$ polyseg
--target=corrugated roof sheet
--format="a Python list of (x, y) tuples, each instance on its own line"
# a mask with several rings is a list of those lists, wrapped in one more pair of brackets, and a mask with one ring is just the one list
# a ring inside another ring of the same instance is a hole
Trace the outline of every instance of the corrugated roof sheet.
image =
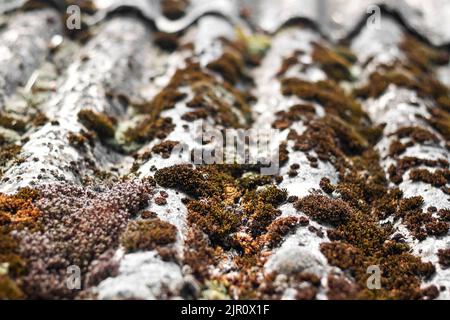
[[(290, 1), (118, 0), (42, 1), (4, 0), (0, 2), (0, 154), (0, 298), (120, 298), (163, 299), (180, 298), (331, 299), (449, 299), (449, 161), (450, 103), (447, 13), (450, 2), (442, 0), (427, 1)], [(191, 163), (192, 155), (223, 148), (222, 134), (227, 129), (271, 133), (269, 148), (278, 150), (279, 170), (273, 175), (260, 175), (261, 161), (251, 165)], [(82, 8), (82, 30), (65, 30), (66, 7), (75, 4)], [(67, 268), (76, 266), (81, 271), (81, 289), (67, 287)], [(381, 270), (381, 288), (374, 289), (367, 284), (368, 270), (374, 266)], [(198, 140), (199, 124), (211, 134), (208, 140)], [(174, 153), (181, 145), (188, 151), (184, 154)], [(379, 21), (373, 19), (380, 8)]]

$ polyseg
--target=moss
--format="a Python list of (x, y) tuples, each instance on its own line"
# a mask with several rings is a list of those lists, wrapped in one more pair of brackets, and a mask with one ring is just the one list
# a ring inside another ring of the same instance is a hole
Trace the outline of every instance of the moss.
[(223, 55), (216, 60), (208, 63), (207, 68), (218, 73), (222, 76), (224, 80), (232, 84), (236, 83), (242, 75), (242, 71), (244, 68), (244, 62), (240, 56), (234, 53), (229, 52), (225, 52)]
[(24, 294), (13, 280), (7, 276), (3, 275), (0, 275), (0, 300), (19, 300), (25, 298)]
[(162, 1), (161, 2), (161, 8), (163, 15), (171, 20), (176, 20), (184, 16), (185, 15), (185, 11), (190, 2), (189, 0), (164, 0)]
[(187, 205), (188, 211), (188, 221), (197, 226), (210, 237), (211, 242), (226, 246), (228, 245), (230, 234), (236, 231), (240, 223), (239, 215), (230, 208), (226, 207), (221, 203), (217, 203), (212, 201), (208, 202), (193, 200)]
[(397, 135), (396, 136), (401, 139), (404, 138), (411, 138), (414, 142), (419, 143), (424, 143), (429, 142), (434, 143), (438, 143), (439, 141), (438, 137), (433, 133), (423, 128), (414, 126), (405, 126), (407, 127), (402, 127), (396, 131), (393, 135)]
[(426, 169), (412, 169), (409, 174), (410, 179), (415, 182), (423, 182), (432, 185), (436, 187), (441, 187), (446, 185), (450, 180), (450, 170), (436, 170), (435, 172), (431, 172)]
[(108, 116), (104, 114), (95, 112), (91, 110), (85, 109), (78, 112), (78, 119), (87, 129), (95, 131), (99, 136), (99, 137), (104, 139), (113, 138), (115, 134), (115, 120)]
[(142, 220), (130, 222), (121, 238), (121, 243), (128, 252), (134, 252), (142, 250), (152, 250), (162, 246), (174, 243), (176, 241), (177, 233), (177, 228), (171, 224), (157, 219), (150, 220)]
[(450, 266), (450, 249), (440, 249), (438, 252), (439, 264), (445, 269), (449, 268)]
[(176, 50), (178, 46), (178, 42), (179, 36), (176, 34), (167, 33), (163, 32), (155, 32), (153, 36), (153, 42), (160, 48), (167, 51), (172, 52)]
[(17, 119), (13, 117), (8, 115), (4, 114), (0, 115), (0, 126), (9, 129), (20, 132), (25, 132), (26, 130), (27, 125), (23, 120)]
[(280, 111), (275, 114), (277, 118), (272, 125), (273, 128), (281, 130), (287, 129), (291, 127), (293, 123), (297, 122), (301, 120), (310, 120), (315, 114), (315, 107), (311, 105), (305, 104), (296, 104), (288, 109), (287, 111)]
[(281, 87), (283, 95), (295, 95), (308, 101), (313, 101), (319, 103), (324, 107), (328, 114), (334, 114), (339, 116), (343, 120), (352, 125), (360, 126), (363, 120), (369, 119), (363, 111), (361, 105), (351, 96), (345, 93), (335, 82), (327, 80), (327, 81), (310, 82), (294, 78), (286, 78), (281, 81)]
[(329, 79), (330, 78), (337, 81), (347, 80), (348, 81), (352, 80), (352, 75), (350, 70), (351, 66), (351, 62), (354, 62), (355, 58), (347, 49), (344, 53), (344, 50), (338, 51), (334, 51), (318, 43), (313, 43), (313, 49), (312, 58), (314, 62), (318, 64), (327, 75)]
[(141, 144), (146, 142), (151, 141), (156, 138), (160, 139), (164, 139), (172, 132), (175, 127), (173, 123), (171, 118), (159, 118), (154, 120), (150, 119), (146, 119), (140, 122), (137, 126), (133, 128), (129, 128), (125, 133), (125, 138), (127, 142), (135, 142)]
[(300, 53), (296, 52), (291, 56), (287, 57), (283, 59), (281, 66), (279, 70), (276, 75), (277, 77), (281, 77), (285, 75), (290, 68), (298, 64), (299, 62), (298, 56), (299, 54)]
[(448, 209), (443, 209), (439, 210), (438, 214), (439, 214), (440, 219), (447, 222), (450, 222), (450, 209), (446, 208)]
[(410, 36), (405, 37), (400, 45), (400, 49), (404, 52), (408, 59), (410, 64), (414, 66), (424, 72), (428, 72), (433, 65), (445, 65), (449, 63), (450, 57), (448, 52), (441, 50), (435, 49), (414, 38)]
[(307, 225), (310, 221), (297, 217), (288, 217), (282, 218), (277, 219), (270, 224), (267, 228), (267, 233), (265, 234), (266, 244), (271, 248), (277, 247), (284, 239), (287, 235), (292, 233), (296, 230), (299, 225)]
[(303, 212), (309, 216), (314, 220), (319, 222), (326, 223), (336, 226), (346, 222), (354, 213), (352, 209), (345, 201), (339, 200), (331, 199), (325, 196), (315, 195), (310, 195), (301, 199), (294, 205), (296, 209)]
[(398, 140), (393, 140), (389, 147), (388, 155), (391, 157), (395, 157), (399, 156), (405, 152), (408, 147), (409, 146), (402, 143)]
[(400, 184), (403, 180), (403, 176), (408, 170), (412, 168), (421, 166), (447, 168), (450, 163), (445, 159), (432, 160), (428, 159), (422, 159), (415, 157), (404, 157), (396, 161), (398, 166), (392, 165), (388, 168), (389, 179), (396, 184)]
[(168, 188), (173, 188), (186, 193), (191, 196), (195, 197), (219, 195), (222, 191), (221, 187), (208, 182), (204, 175), (198, 170), (193, 169), (190, 165), (178, 165), (172, 167), (161, 169), (156, 172), (154, 176), (156, 181), (160, 186)]
[(21, 146), (20, 146), (13, 144), (8, 144), (4, 145), (0, 145), (0, 166), (4, 166), (10, 161), (17, 158), (21, 151)]
[(162, 156), (162, 158), (167, 159), (170, 157), (172, 151), (179, 143), (180, 142), (167, 140), (166, 141), (159, 143), (161, 144), (155, 145), (152, 149), (152, 153), (158, 154)]
[(183, 262), (187, 265), (191, 267), (192, 271), (196, 278), (202, 282), (209, 277), (209, 271), (208, 266), (212, 266), (216, 263), (216, 258), (220, 253), (215, 250), (210, 246), (210, 244), (203, 234), (200, 229), (193, 227), (195, 228), (190, 228), (186, 237), (185, 245), (184, 249)]
[(431, 113), (431, 117), (427, 119), (427, 120), (433, 128), (437, 130), (443, 137), (446, 141), (450, 140), (450, 114), (442, 110), (438, 109), (430, 109), (429, 112)]
[(181, 118), (189, 122), (192, 122), (199, 119), (206, 119), (208, 116), (208, 112), (204, 109), (198, 109), (200, 110), (191, 111), (184, 114)]

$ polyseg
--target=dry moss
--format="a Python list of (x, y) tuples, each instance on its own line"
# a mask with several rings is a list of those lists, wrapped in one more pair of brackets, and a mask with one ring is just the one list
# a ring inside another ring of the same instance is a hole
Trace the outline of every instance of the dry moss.
[(87, 129), (95, 131), (99, 137), (104, 139), (113, 138), (115, 134), (115, 126), (116, 120), (102, 113), (95, 112), (91, 110), (85, 109), (78, 112), (78, 119)]
[(177, 228), (171, 224), (158, 219), (153, 219), (149, 220), (142, 220), (130, 222), (121, 238), (121, 243), (128, 252), (134, 252), (142, 250), (152, 250), (162, 246), (174, 243), (176, 241), (177, 233)]
[(438, 252), (439, 262), (441, 266), (445, 269), (450, 267), (450, 249), (440, 249)]
[(294, 205), (296, 209), (303, 212), (309, 216), (314, 220), (320, 222), (329, 224), (337, 226), (348, 221), (351, 216), (354, 215), (353, 209), (345, 202), (341, 200), (336, 199), (331, 199), (325, 196), (317, 195), (310, 195), (301, 199)]
[(162, 156), (162, 158), (167, 159), (170, 157), (172, 151), (179, 143), (180, 142), (167, 140), (166, 141), (159, 143), (161, 144), (156, 145), (152, 148), (152, 152), (156, 154), (158, 154)]
[(27, 125), (24, 121), (5, 114), (1, 114), (3, 115), (0, 115), (0, 126), (9, 129), (20, 132), (25, 132), (26, 130)]
[(334, 51), (321, 44), (317, 43), (313, 43), (313, 51), (312, 58), (314, 62), (318, 64), (327, 75), (329, 79), (330, 78), (336, 81), (340, 81), (345, 80), (349, 81), (352, 80), (352, 75), (350, 70), (352, 62), (356, 61), (355, 60), (355, 56), (347, 50)]
[(161, 2), (161, 9), (164, 16), (172, 20), (176, 20), (184, 16), (185, 15), (185, 11), (190, 2), (189, 0), (164, 0), (162, 1)]

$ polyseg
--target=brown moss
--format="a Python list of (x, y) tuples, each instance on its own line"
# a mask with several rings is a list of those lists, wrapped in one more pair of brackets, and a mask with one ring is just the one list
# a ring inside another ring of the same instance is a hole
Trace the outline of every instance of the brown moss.
[(431, 112), (431, 117), (427, 119), (427, 120), (433, 128), (437, 130), (443, 137), (446, 141), (450, 140), (450, 114), (444, 111), (445, 110), (435, 109), (429, 109), (430, 114)]
[(303, 212), (309, 216), (314, 220), (324, 223), (330, 224), (336, 226), (346, 222), (354, 213), (352, 209), (345, 201), (339, 200), (331, 199), (325, 196), (317, 195), (310, 195), (301, 199), (294, 205), (296, 209)]
[(435, 172), (431, 172), (426, 169), (412, 169), (409, 174), (410, 179), (415, 182), (423, 182), (432, 185), (436, 187), (441, 187), (446, 185), (450, 180), (450, 170), (436, 170)]
[(287, 57), (283, 59), (281, 66), (279, 70), (276, 75), (277, 77), (281, 77), (285, 75), (288, 70), (299, 63), (298, 54), (296, 51), (292, 56)]
[(185, 15), (185, 11), (190, 2), (189, 0), (164, 0), (162, 1), (161, 2), (161, 8), (163, 15), (171, 20), (176, 20), (184, 16)]
[(209, 277), (209, 271), (208, 266), (213, 266), (216, 261), (216, 256), (219, 255), (219, 250), (214, 250), (210, 245), (210, 244), (203, 234), (199, 229), (194, 227), (195, 228), (190, 228), (186, 237), (184, 253), (184, 258), (183, 262), (187, 265), (191, 267), (193, 273), (199, 281), (203, 281)]
[(218, 73), (222, 76), (224, 80), (232, 84), (236, 83), (242, 75), (242, 72), (244, 68), (244, 63), (242, 59), (238, 54), (230, 52), (226, 52), (216, 60), (208, 63), (207, 68)]
[(162, 156), (162, 158), (167, 159), (170, 157), (171, 153), (175, 146), (176, 146), (180, 143), (176, 141), (167, 140), (163, 142), (160, 142), (162, 143), (156, 145), (152, 148), (152, 152), (156, 154), (158, 154)]
[(127, 228), (121, 238), (121, 243), (128, 252), (133, 252), (143, 250), (153, 250), (160, 246), (171, 244), (176, 241), (177, 232), (177, 228), (171, 224), (158, 219), (154, 219), (150, 220), (145, 220), (133, 221), (128, 224)]
[(350, 54), (347, 49), (346, 54), (340, 54), (341, 51), (336, 52), (318, 43), (313, 43), (313, 49), (312, 58), (314, 62), (318, 64), (327, 75), (330, 78), (337, 81), (345, 80), (349, 81), (352, 80), (352, 75), (350, 70), (351, 66), (351, 61), (354, 61), (354, 55)]
[(440, 249), (438, 252), (439, 264), (445, 269), (449, 268), (450, 266), (450, 249)]
[(448, 52), (441, 50), (435, 49), (423, 43), (411, 36), (405, 37), (400, 45), (400, 49), (405, 53), (410, 64), (418, 68), (424, 72), (428, 72), (433, 65), (444, 65), (448, 64), (450, 57)]
[(87, 129), (95, 131), (99, 136), (99, 137), (104, 139), (113, 138), (115, 134), (115, 126), (116, 120), (102, 113), (95, 112), (91, 110), (85, 109), (78, 112), (78, 119)]
[(27, 124), (22, 120), (13, 117), (8, 115), (3, 114), (1, 115), (0, 116), (0, 126), (9, 129), (20, 132), (25, 132), (26, 130)]
[(192, 122), (199, 119), (206, 119), (208, 116), (208, 112), (204, 109), (199, 109), (197, 110), (188, 112), (184, 114), (181, 118), (189, 122)]
[(326, 110), (328, 114), (338, 115), (341, 119), (347, 122), (351, 125), (361, 126), (363, 119), (367, 120), (367, 116), (363, 111), (361, 106), (355, 99), (344, 92), (337, 84), (332, 81), (326, 80), (328, 81), (309, 82), (295, 78), (286, 78), (281, 81), (281, 87), (283, 95), (295, 95), (303, 99), (320, 103)]
[(280, 111), (275, 114), (277, 118), (271, 126), (276, 129), (283, 130), (289, 128), (292, 124), (301, 120), (311, 120), (315, 113), (315, 107), (311, 105), (305, 104), (296, 104), (288, 109), (287, 111)]
[(273, 248), (279, 245), (287, 235), (293, 233), (299, 225), (304, 225), (310, 222), (307, 220), (301, 219), (298, 217), (287, 217), (285, 218), (281, 218), (274, 221), (267, 227), (267, 232), (265, 235), (266, 242), (269, 247)]
[(207, 234), (212, 242), (222, 245), (227, 246), (230, 234), (236, 231), (240, 223), (239, 215), (230, 208), (224, 206), (222, 203), (201, 201), (194, 200), (189, 202), (187, 206), (188, 210), (188, 222), (197, 226), (204, 232)]
[(157, 171), (154, 176), (155, 179), (158, 184), (163, 187), (176, 189), (186, 193), (191, 196), (196, 197), (203, 197), (219, 195), (223, 192), (223, 187), (220, 182), (217, 184), (208, 180), (200, 170), (196, 170), (188, 165), (178, 165), (172, 167), (164, 168)]
[(176, 50), (178, 46), (179, 35), (175, 34), (168, 33), (162, 32), (156, 32), (154, 33), (153, 34), (153, 42), (160, 48), (167, 51), (172, 52)]
[(10, 161), (16, 158), (20, 154), (21, 150), (21, 146), (20, 146), (13, 144), (6, 144), (4, 145), (0, 145), (0, 166), (4, 166)]
[(146, 119), (139, 123), (136, 127), (128, 129), (125, 134), (125, 137), (128, 142), (134, 142), (142, 144), (146, 142), (151, 141), (156, 138), (160, 139), (164, 139), (172, 132), (175, 127), (173, 123), (171, 118), (158, 118), (156, 119)]
[(414, 142), (419, 143), (424, 143), (429, 142), (434, 143), (438, 143), (439, 141), (438, 137), (433, 133), (421, 127), (409, 126), (405, 126), (407, 127), (402, 127), (396, 131), (393, 135), (397, 135), (396, 136), (401, 139), (404, 138), (411, 138)]
[(17, 285), (12, 279), (5, 275), (0, 275), (0, 300), (20, 300), (25, 298), (24, 294), (23, 293)]
[(432, 160), (428, 159), (422, 159), (415, 157), (404, 157), (396, 161), (398, 166), (392, 165), (388, 168), (389, 179), (393, 182), (397, 184), (401, 183), (403, 180), (403, 176), (408, 170), (412, 168), (422, 166), (433, 167), (448, 168), (449, 162), (445, 159)]

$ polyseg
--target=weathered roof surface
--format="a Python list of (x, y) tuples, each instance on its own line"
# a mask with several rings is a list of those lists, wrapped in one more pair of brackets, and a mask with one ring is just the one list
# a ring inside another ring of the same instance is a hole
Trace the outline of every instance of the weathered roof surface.
[[(450, 247), (449, 224), (450, 190), (449, 156), (450, 142), (450, 78), (448, 13), (450, 1), (439, 0), (427, 1), (300, 1), (112, 0), (48, 1), (0, 0), (0, 298), (28, 298), (169, 299), (173, 298), (240, 299), (450, 299)], [(270, 134), (269, 148), (276, 153), (280, 168), (268, 176), (260, 174), (267, 155), (258, 155), (259, 163), (233, 164), (192, 163), (192, 156), (222, 151), (226, 131)], [(82, 30), (65, 30), (66, 7), (75, 4), (82, 8)], [(81, 271), (81, 290), (67, 287), (67, 270), (71, 266)], [(381, 288), (375, 289), (366, 282), (374, 266), (381, 271)], [(212, 136), (199, 141), (199, 125)]]

